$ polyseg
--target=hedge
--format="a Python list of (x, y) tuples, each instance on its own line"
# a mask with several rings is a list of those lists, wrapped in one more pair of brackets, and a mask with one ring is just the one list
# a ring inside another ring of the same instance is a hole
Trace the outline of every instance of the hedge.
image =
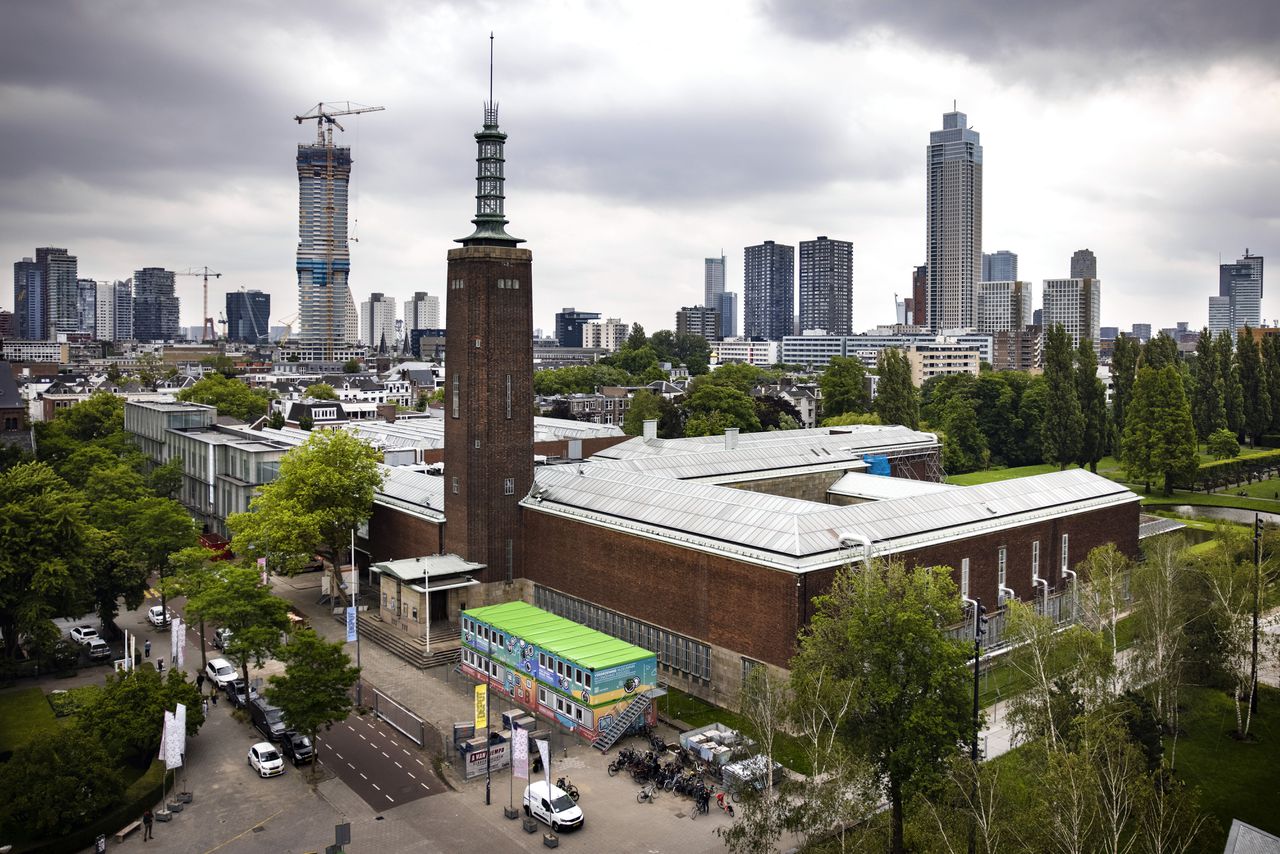
[(1252, 454), (1244, 457), (1201, 464), (1189, 482), (1180, 480), (1178, 485), (1182, 488), (1205, 491), (1257, 480), (1261, 480), (1280, 472), (1280, 450)]
[(155, 760), (146, 772), (126, 789), (124, 800), (121, 804), (90, 825), (60, 838), (16, 845), (15, 854), (73, 854), (91, 847), (99, 833), (107, 836), (110, 845), (114, 844), (113, 835), (132, 822), (139, 819), (146, 808), (153, 807), (159, 803), (162, 793), (162, 785), (173, 785), (173, 772), (169, 773), (166, 781), (163, 761)]

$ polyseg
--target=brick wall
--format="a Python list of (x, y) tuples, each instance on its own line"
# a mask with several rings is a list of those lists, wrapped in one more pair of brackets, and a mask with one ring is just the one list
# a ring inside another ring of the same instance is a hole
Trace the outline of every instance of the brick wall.
[(377, 562), (442, 553), (442, 525), (390, 508), (375, 504), (369, 522), (369, 545), (371, 561)]

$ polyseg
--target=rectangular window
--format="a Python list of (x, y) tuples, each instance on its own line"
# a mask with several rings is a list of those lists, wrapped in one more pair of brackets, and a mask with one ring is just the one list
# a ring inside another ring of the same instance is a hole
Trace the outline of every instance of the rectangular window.
[(1040, 545), (1038, 540), (1032, 542), (1032, 574), (1033, 578), (1039, 578), (1040, 553)]
[(1062, 534), (1061, 547), (1061, 568), (1065, 570), (1069, 569), (1069, 547), (1068, 534)]
[(459, 494), (459, 477), (453, 476), (451, 482), (451, 488), (453, 494)]
[(460, 400), (460, 381), (459, 374), (455, 372), (453, 376), (452, 389), (452, 418), (459, 418)]
[(539, 703), (545, 706), (547, 702), (547, 696), (545, 688), (538, 688), (538, 699)]
[(574, 678), (575, 684), (582, 685), (583, 681), (583, 675), (581, 669), (575, 667)]
[(587, 689), (591, 689), (592, 683), (592, 676), (590, 672), (584, 673), (584, 684)]
[(963, 598), (969, 598), (970, 580), (970, 565), (969, 558), (963, 558), (961, 562), (960, 585), (960, 593)]
[(576, 720), (580, 722), (583, 721), (583, 711), (581, 707), (575, 706), (574, 709), (574, 713)]
[(514, 478), (504, 478), (504, 495), (514, 495), (515, 491), (515, 487)]
[(1001, 560), (998, 567), (998, 582), (999, 586), (1004, 587), (1006, 586), (1007, 571), (1006, 566), (1003, 560)]
[(998, 549), (998, 568), (1002, 585), (1006, 576), (1007, 562), (1007, 547), (1002, 545)]
[(511, 375), (507, 373), (505, 381), (505, 387), (506, 397), (505, 401), (506, 405), (506, 419), (510, 420), (512, 416), (512, 384)]

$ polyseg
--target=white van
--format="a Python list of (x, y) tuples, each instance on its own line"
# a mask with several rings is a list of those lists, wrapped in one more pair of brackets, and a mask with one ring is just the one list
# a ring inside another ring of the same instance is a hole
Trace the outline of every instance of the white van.
[(227, 683), (234, 681), (238, 674), (234, 667), (226, 660), (222, 658), (215, 658), (208, 661), (206, 667), (206, 674), (209, 680), (216, 686), (220, 688)]
[(563, 791), (545, 781), (535, 781), (526, 787), (523, 800), (525, 814), (547, 824), (555, 831), (580, 828), (584, 823), (584, 818), (581, 808)]

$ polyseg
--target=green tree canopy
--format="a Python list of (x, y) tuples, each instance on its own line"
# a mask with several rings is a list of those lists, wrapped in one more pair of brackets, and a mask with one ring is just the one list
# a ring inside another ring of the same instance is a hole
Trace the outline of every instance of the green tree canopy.
[(288, 603), (272, 594), (269, 586), (263, 584), (257, 566), (230, 562), (218, 562), (208, 575), (192, 588), (187, 600), (187, 613), (199, 619), (232, 631), (232, 638), (225, 650), (227, 657), (241, 669), (243, 678), (248, 679), (247, 667), (250, 660), (259, 666), (280, 647), (280, 635), (288, 629)]
[(7, 841), (62, 836), (74, 828), (87, 826), (122, 800), (125, 785), (119, 772), (100, 740), (75, 726), (37, 734), (15, 749), (0, 775), (0, 832)]
[(1113, 349), (1111, 367), (1113, 392), (1112, 401), (1112, 418), (1116, 434), (1113, 443), (1113, 449), (1118, 453), (1119, 442), (1124, 430), (1128, 403), (1132, 395), (1133, 384), (1136, 380), (1137, 365), (1140, 349), (1137, 340), (1122, 333), (1116, 340)]
[(201, 364), (210, 368), (218, 374), (226, 378), (233, 378), (239, 373), (232, 358), (224, 354), (214, 355), (201, 360)]
[(1206, 327), (1200, 333), (1197, 344), (1193, 374), (1194, 392), (1191, 398), (1193, 419), (1199, 439), (1205, 440), (1218, 429), (1227, 426), (1223, 397), (1223, 386), (1212, 336)]
[(272, 569), (292, 573), (308, 563), (316, 552), (324, 553), (336, 568), (342, 550), (353, 530), (370, 517), (375, 490), (384, 480), (377, 451), (348, 432), (338, 431), (314, 434), (282, 458), (278, 478), (265, 486), (251, 502), (249, 512), (232, 514), (226, 521), (234, 536), (236, 553), (253, 557), (268, 557)]
[(1087, 466), (1096, 474), (1098, 462), (1106, 455), (1109, 443), (1109, 423), (1106, 406), (1105, 387), (1097, 375), (1097, 360), (1091, 341), (1082, 337), (1076, 353), (1076, 386), (1083, 422), (1083, 427), (1076, 461), (1083, 467)]
[(1044, 461), (1063, 469), (1077, 457), (1084, 425), (1073, 367), (1071, 340), (1061, 325), (1057, 325), (1046, 332), (1044, 375), (1048, 388), (1047, 407), (1041, 429), (1041, 437)]
[(1237, 341), (1236, 354), (1244, 405), (1243, 415), (1245, 431), (1252, 445), (1256, 446), (1270, 427), (1272, 419), (1269, 383), (1258, 345), (1254, 340), (1252, 330), (1247, 325), (1240, 331)]
[(322, 382), (316, 382), (306, 387), (306, 394), (313, 399), (318, 400), (338, 400), (338, 396), (334, 387), (330, 384)]
[(719, 385), (709, 382), (699, 382), (692, 393), (687, 396), (681, 407), (686, 416), (685, 436), (712, 435), (730, 427), (737, 427), (743, 432), (758, 432), (762, 428), (753, 401), (746, 393), (727, 385)]
[(206, 375), (191, 386), (177, 392), (180, 400), (214, 406), (221, 416), (234, 418), (243, 422), (252, 422), (266, 413), (269, 402), (268, 390), (251, 388), (241, 380), (228, 377), (219, 372)]
[(974, 402), (968, 396), (956, 395), (951, 398), (944, 415), (943, 428), (945, 432), (942, 457), (943, 466), (950, 474), (958, 474), (985, 469), (989, 462), (989, 451), (985, 437), (980, 429)]
[(949, 569), (942, 567), (908, 569), (901, 564), (873, 560), (861, 567), (847, 566), (836, 573), (830, 592), (814, 599), (815, 617), (801, 633), (798, 652), (791, 662), (793, 693), (807, 698), (810, 686), (825, 683), (840, 695), (848, 688), (849, 704), (836, 729), (839, 738), (869, 760), (889, 802), (892, 834), (890, 852), (903, 853), (904, 805), (936, 783), (970, 727), (969, 677), (966, 669), (967, 645), (948, 636), (945, 628), (961, 621), (960, 601)]
[(186, 705), (186, 731), (188, 736), (196, 735), (204, 721), (200, 694), (193, 682), (186, 681), (186, 673), (173, 666), (163, 677), (148, 665), (131, 671), (109, 674), (101, 692), (80, 711), (79, 725), (94, 736), (117, 761), (127, 762), (143, 768), (148, 766), (158, 750), (162, 736), (164, 711), (174, 711), (178, 702)]
[(866, 373), (860, 360), (855, 357), (843, 357), (837, 356), (832, 358), (818, 381), (822, 394), (822, 410), (824, 417), (839, 415), (848, 412), (865, 412), (869, 408), (870, 398), (866, 386)]
[(877, 393), (873, 405), (883, 424), (898, 424), (914, 430), (919, 428), (920, 412), (920, 394), (912, 382), (910, 364), (902, 350), (895, 348), (885, 348), (880, 351), (878, 358), (878, 374)]
[(1242, 439), (1246, 431), (1244, 394), (1232, 336), (1225, 330), (1221, 330), (1215, 340), (1214, 344), (1223, 391), (1224, 410), (1226, 419), (1226, 426)]
[(570, 366), (557, 369), (548, 369), (536, 371), (534, 375), (534, 390), (536, 394), (546, 396), (578, 393), (585, 394), (592, 393), (602, 386), (624, 386), (632, 384), (632, 378), (626, 371), (608, 364), (598, 363), (594, 365)]
[(696, 380), (694, 386), (694, 390), (703, 385), (718, 385), (733, 388), (745, 394), (749, 394), (758, 385), (770, 379), (769, 372), (744, 362), (733, 362), (720, 365), (712, 372)]
[(1240, 452), (1240, 446), (1235, 434), (1225, 428), (1220, 428), (1211, 433), (1207, 442), (1207, 450), (1210, 455), (1219, 460), (1229, 459), (1238, 456)]
[(1144, 367), (1139, 372), (1126, 422), (1125, 436), (1122, 445), (1122, 459), (1131, 478), (1149, 484), (1157, 476), (1163, 476), (1165, 495), (1171, 494), (1177, 479), (1194, 471), (1198, 464), (1197, 444), (1189, 406), (1178, 369), (1173, 364), (1159, 370)]
[(1178, 351), (1176, 341), (1162, 329), (1155, 337), (1151, 339), (1143, 347), (1139, 367), (1151, 367), (1157, 369), (1178, 364)]
[(295, 633), (278, 654), (285, 665), (284, 675), (271, 675), (266, 693), (268, 699), (282, 710), (284, 718), (289, 726), (310, 737), (318, 760), (320, 747), (315, 736), (321, 728), (346, 718), (352, 707), (350, 690), (359, 676), (359, 669), (353, 665), (342, 644), (327, 642), (310, 629), (304, 629)]

